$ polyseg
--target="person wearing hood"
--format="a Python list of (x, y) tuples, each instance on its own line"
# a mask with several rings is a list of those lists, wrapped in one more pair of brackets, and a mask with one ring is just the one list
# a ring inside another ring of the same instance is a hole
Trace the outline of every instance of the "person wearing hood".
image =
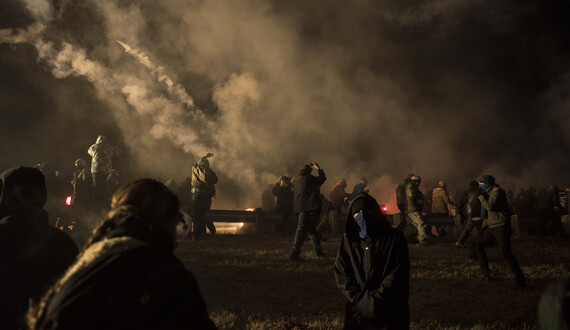
[(206, 213), (210, 210), (212, 199), (216, 193), (214, 185), (218, 182), (218, 178), (214, 171), (210, 167), (208, 158), (213, 156), (212, 152), (207, 154), (207, 155), (201, 158), (193, 164), (192, 168), (191, 187), (192, 200), (191, 203), (193, 227), (194, 226), (193, 238), (198, 239), (206, 233), (206, 225), (211, 234), (216, 234), (216, 229), (212, 221), (206, 222)]
[(392, 227), (388, 222), (375, 199), (366, 193), (355, 196), (350, 205), (346, 221), (346, 232), (342, 238), (336, 259), (334, 269), (337, 286), (341, 291), (347, 300), (344, 329), (408, 329), (410, 321), (409, 312), (409, 289), (410, 267), (407, 241), (401, 231)]
[(279, 182), (274, 185), (272, 189), (272, 192), (276, 199), (276, 205), (275, 210), (282, 215), (281, 216), (280, 231), (282, 235), (289, 235), (291, 230), (290, 229), (290, 218), (293, 208), (293, 201), (294, 197), (291, 182), (291, 178), (286, 175), (284, 175), (279, 178)]
[(330, 192), (328, 200), (330, 204), (329, 217), (333, 235), (340, 235), (343, 230), (342, 222), (340, 218), (341, 209), (345, 202), (345, 199), (350, 197), (352, 195), (345, 192), (345, 188), (347, 187), (347, 183), (344, 179), (340, 179), (333, 187)]
[(107, 177), (113, 169), (112, 162), (113, 157), (119, 154), (118, 150), (109, 144), (105, 136), (99, 135), (95, 143), (88, 150), (88, 154), (92, 156), (91, 167), (91, 173), (93, 180), (93, 200), (98, 203), (103, 203), (105, 197)]
[(45, 177), (37, 168), (20, 167), (5, 171), (0, 176), (0, 264), (2, 268), (0, 275), (0, 329), (16, 329), (23, 328), (25, 324), (24, 319), (25, 313), (28, 308), (29, 300), (39, 298), (72, 263), (78, 252), (77, 246), (69, 236), (48, 223), (48, 215), (44, 208), (47, 196)]
[[(309, 165), (305, 165), (294, 179), (293, 183), (294, 191), (294, 209), (298, 218), (298, 222), (292, 249), (289, 258), (293, 260), (300, 260), (300, 252), (307, 233), (312, 242), (314, 255), (318, 257), (324, 255), (321, 249), (320, 240), (320, 235), (316, 228), (320, 217), (321, 204), (320, 187), (325, 181), (326, 177), (324, 172), (315, 161)], [(318, 176), (311, 175), (312, 168), (318, 171)]]
[(464, 248), (465, 241), (473, 229), (476, 228), (478, 233), (481, 234), (481, 226), (483, 221), (481, 219), (481, 204), (478, 198), (480, 194), (479, 185), (477, 181), (470, 181), (468, 190), (464, 192), (461, 203), (461, 207), (462, 213), (465, 217), (465, 225), (455, 244), (456, 247)]
[(487, 256), (484, 249), (494, 242), (497, 242), (502, 254), (509, 264), (510, 267), (515, 276), (517, 289), (526, 287), (526, 282), (524, 276), (517, 260), (513, 254), (511, 248), (511, 224), (508, 203), (507, 204), (506, 192), (495, 183), (495, 178), (489, 174), (478, 178), (478, 181), (481, 192), (478, 198), (481, 203), (481, 218), (485, 219), (482, 225), (483, 228), (487, 228), (475, 243), (475, 250), (483, 277), (488, 280), (491, 280)]
[(177, 226), (184, 219), (179, 210), (179, 202), (175, 194), (160, 182), (150, 179), (141, 179), (120, 187), (112, 197), (111, 209), (104, 220), (99, 223), (78, 259), (58, 281), (46, 293), (36, 308), (30, 309), (27, 320), (30, 329), (216, 329), (210, 318), (195, 278), (174, 255)]
[(368, 181), (366, 177), (361, 177), (361, 178), (358, 184), (355, 185), (353, 189), (350, 198), (351, 196), (351, 199), (360, 194), (368, 191), (366, 188), (368, 184)]

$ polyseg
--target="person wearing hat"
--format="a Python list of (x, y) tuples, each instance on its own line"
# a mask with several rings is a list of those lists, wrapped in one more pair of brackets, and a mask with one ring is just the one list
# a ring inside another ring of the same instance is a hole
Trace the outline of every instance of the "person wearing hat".
[(511, 269), (515, 276), (517, 289), (526, 287), (526, 282), (524, 276), (517, 260), (513, 254), (511, 248), (511, 224), (509, 210), (506, 196), (506, 192), (495, 183), (495, 178), (489, 174), (478, 178), (479, 187), (481, 188), (481, 193), (478, 197), (481, 203), (481, 217), (484, 221), (482, 227), (488, 227), (477, 240), (474, 247), (482, 274), (485, 279), (489, 280), (491, 279), (487, 256), (484, 249), (494, 242), (497, 242), (502, 254), (508, 262)]
[(356, 196), (362, 193), (367, 192), (369, 191), (365, 189), (368, 184), (368, 181), (366, 177), (361, 177), (360, 182), (354, 186), (353, 190), (350, 197), (352, 199)]
[(402, 232), (389, 224), (375, 199), (366, 193), (362, 193), (355, 197), (350, 205), (346, 220), (345, 232), (340, 243), (334, 269), (337, 286), (346, 298), (346, 309), (344, 329), (408, 329), (410, 321), (409, 314), (409, 288), (410, 268), (407, 242)]

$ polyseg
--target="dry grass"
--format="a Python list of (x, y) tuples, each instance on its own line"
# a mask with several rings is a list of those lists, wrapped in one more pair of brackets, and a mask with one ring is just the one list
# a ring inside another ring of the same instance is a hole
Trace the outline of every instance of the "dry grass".
[[(220, 235), (201, 241), (182, 241), (176, 253), (197, 278), (211, 317), (220, 329), (279, 329), (283, 322), (300, 323), (308, 329), (341, 329), (343, 320), (344, 299), (336, 288), (333, 272), (333, 265), (339, 241), (335, 240), (323, 243), (323, 249), (329, 256), (321, 259), (312, 258), (310, 241), (305, 243), (302, 256), (308, 260), (301, 262), (292, 262), (287, 259), (292, 240), (263, 236)], [(497, 249), (490, 248), (488, 252), (492, 275), (497, 279), (491, 283), (480, 279), (477, 262), (467, 260), (466, 251), (452, 247), (453, 238), (443, 238), (439, 243), (428, 247), (410, 246), (411, 277), (410, 308), (413, 329), (533, 329), (536, 323), (536, 305), (541, 294), (548, 283), (556, 279), (570, 276), (570, 240), (556, 239), (521, 238), (513, 240), (513, 250), (520, 263), (528, 282), (528, 288), (521, 292), (512, 289), (514, 277)]]

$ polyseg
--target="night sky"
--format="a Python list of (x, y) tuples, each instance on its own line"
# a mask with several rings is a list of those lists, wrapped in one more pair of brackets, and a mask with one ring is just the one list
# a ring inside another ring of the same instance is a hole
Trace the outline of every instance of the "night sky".
[(371, 193), (381, 202), (393, 201), (395, 185), (410, 172), (423, 177), (422, 187), (432, 187), (443, 178), (453, 190), (462, 190), (478, 175), (491, 174), (507, 189), (556, 183), (562, 187), (570, 186), (570, 19), (570, 3), (561, 1), (367, 1), (165, 0), (159, 1), (99, 0), (1, 0), (0, 9), (0, 169), (44, 162), (70, 176), (75, 158), (90, 159), (86, 151), (101, 133), (123, 152), (114, 162), (124, 180), (145, 176), (180, 180), (189, 175), (192, 161), (212, 151), (211, 165), (221, 178), (214, 207), (249, 207), (259, 203), (260, 190), (283, 174), (294, 175), (302, 165), (317, 160), (328, 176), (323, 193), (343, 177), (351, 188), (361, 176), (369, 177)]

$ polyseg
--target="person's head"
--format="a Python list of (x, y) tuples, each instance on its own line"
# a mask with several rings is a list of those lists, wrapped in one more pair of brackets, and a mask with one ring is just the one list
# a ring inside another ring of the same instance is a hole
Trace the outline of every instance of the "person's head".
[(205, 168), (209, 168), (210, 166), (209, 161), (206, 157), (202, 157), (204, 158), (200, 158), (197, 162), (197, 165)]
[(390, 227), (391, 227), (381, 210), (379, 205), (373, 197), (366, 193), (360, 195), (350, 204), (347, 216), (347, 222), (346, 227), (347, 235), (352, 239), (356, 239), (359, 232), (360, 232), (364, 229), (362, 225), (358, 224), (357, 217), (361, 211), (366, 225), (365, 229), (370, 236), (375, 237), (381, 235), (382, 231)]
[(86, 162), (85, 160), (80, 158), (81, 159), (77, 159), (74, 163), (75, 167), (79, 170), (86, 168)]
[(360, 182), (360, 184), (364, 187), (366, 187), (368, 183), (368, 181), (366, 177), (361, 177)]
[(551, 192), (553, 192), (558, 193), (559, 191), (559, 189), (557, 185), (556, 184), (552, 184), (548, 187), (548, 191)]
[(303, 176), (307, 176), (311, 174), (312, 169), (310, 165), (304, 165), (299, 171), (298, 175)]
[(106, 136), (102, 135), (99, 135), (96, 141), (96, 145), (97, 144), (103, 143), (108, 141), (107, 140)]
[(469, 189), (472, 190), (477, 189), (479, 186), (478, 182), (474, 180), (473, 180), (469, 182)]
[(410, 178), (411, 183), (417, 187), (420, 185), (421, 181), (421, 177), (414, 175)]
[(158, 181), (151, 179), (140, 179), (122, 186), (113, 194), (111, 202), (111, 210), (109, 211), (105, 220), (101, 222), (91, 238), (88, 245), (98, 241), (108, 234), (113, 233), (113, 236), (130, 236), (136, 234), (140, 234), (147, 237), (167, 234), (172, 244), (176, 238), (176, 226), (182, 216), (179, 210), (180, 204), (178, 199), (174, 193), (163, 184)]
[(438, 182), (438, 187), (442, 188), (446, 188), (447, 187), (447, 183), (445, 181), (441, 180)]
[(281, 186), (287, 186), (291, 184), (291, 180), (288, 176), (284, 175), (279, 178), (279, 182)]
[(0, 218), (5, 216), (25, 213), (32, 214), (42, 212), (47, 199), (47, 192), (45, 178), (41, 171), (35, 168), (23, 167), (8, 169), (0, 175)]
[(340, 179), (337, 184), (341, 187), (343, 188), (347, 187), (347, 183), (344, 179)]

